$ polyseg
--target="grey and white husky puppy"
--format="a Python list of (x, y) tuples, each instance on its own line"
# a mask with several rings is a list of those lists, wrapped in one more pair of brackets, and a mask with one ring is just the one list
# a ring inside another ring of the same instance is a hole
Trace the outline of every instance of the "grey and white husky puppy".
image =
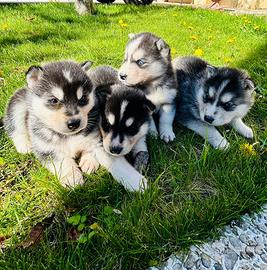
[[(122, 157), (114, 157), (106, 153), (102, 145), (100, 133), (98, 128), (99, 116), (99, 103), (94, 91), (91, 81), (86, 72), (92, 63), (86, 62), (81, 65), (71, 61), (63, 61), (49, 63), (43, 66), (32, 66), (26, 74), (27, 86), (17, 91), (12, 97), (8, 105), (4, 123), (5, 129), (12, 140), (18, 152), (22, 153), (33, 152), (47, 169), (58, 176), (63, 186), (73, 186), (84, 183), (83, 173), (90, 173), (96, 170), (100, 164), (107, 168), (114, 178), (120, 182), (129, 190), (141, 190), (147, 186), (146, 179), (139, 173)], [(79, 159), (79, 164), (76, 163), (76, 159)]]
[(90, 69), (88, 73), (93, 83), (97, 95), (100, 96), (103, 101), (103, 107), (101, 110), (100, 129), (103, 140), (104, 149), (110, 154), (114, 156), (124, 156), (129, 154), (135, 168), (140, 171), (148, 165), (149, 157), (146, 141), (146, 136), (148, 132), (150, 122), (155, 106), (151, 101), (146, 98), (144, 93), (140, 89), (126, 86), (119, 81), (117, 71), (111, 67), (107, 66), (101, 66), (94, 69)]
[(242, 119), (248, 112), (254, 102), (254, 84), (246, 72), (237, 69), (225, 67), (218, 67), (212, 66), (201, 59), (194, 57), (183, 57), (174, 59), (173, 66), (176, 71), (177, 80), (180, 94), (177, 103), (176, 116), (178, 121), (204, 138), (207, 138), (208, 142), (215, 148), (226, 149), (229, 145), (228, 141), (224, 138), (216, 128), (216, 126), (221, 126), (229, 124), (240, 134), (247, 138), (253, 138), (253, 130), (245, 124)]
[[(177, 93), (176, 80), (171, 61), (170, 49), (167, 43), (162, 39), (150, 33), (141, 33), (137, 34), (129, 34), (130, 39), (126, 46), (125, 54), (123, 63), (119, 70), (119, 80), (128, 86), (137, 86), (143, 90), (147, 98), (156, 106), (156, 110), (159, 114), (159, 133), (161, 138), (166, 142), (174, 140), (175, 136), (172, 126), (175, 114), (175, 101)], [(152, 132), (157, 134), (157, 130), (154, 121), (151, 121), (151, 128)]]

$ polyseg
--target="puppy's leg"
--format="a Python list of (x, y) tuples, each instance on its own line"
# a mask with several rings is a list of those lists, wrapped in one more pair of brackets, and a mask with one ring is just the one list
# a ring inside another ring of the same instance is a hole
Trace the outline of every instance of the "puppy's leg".
[(159, 127), (160, 138), (166, 142), (172, 141), (175, 139), (175, 135), (173, 131), (173, 121), (175, 116), (175, 112), (176, 110), (174, 105), (172, 104), (166, 104), (162, 106), (161, 106), (160, 110)]
[(149, 134), (155, 137), (159, 136), (158, 135), (158, 133), (156, 125), (154, 120), (152, 116), (151, 117), (149, 125)]
[(231, 125), (238, 133), (247, 138), (253, 138), (253, 133), (252, 129), (245, 124), (242, 120), (241, 118), (237, 118), (233, 120), (232, 119)]
[(134, 146), (132, 151), (134, 159), (134, 167), (140, 172), (141, 172), (147, 167), (149, 160), (149, 154), (147, 148), (146, 140), (146, 136), (143, 136)]
[(89, 174), (94, 172), (99, 168), (99, 164), (94, 155), (92, 152), (83, 152), (80, 159), (79, 166), (81, 168), (82, 172)]
[[(27, 114), (27, 110), (26, 101), (24, 100), (16, 99), (15, 96), (10, 101), (6, 117), (4, 119), (4, 125), (5, 129), (12, 140), (15, 146), (17, 151), (20, 153), (26, 153), (31, 152), (32, 145), (31, 144), (27, 128), (26, 122)], [(18, 96), (19, 92), (15, 94)]]
[(203, 138), (208, 140), (208, 141), (214, 148), (223, 149), (223, 150), (228, 148), (229, 147), (229, 143), (227, 141), (219, 132), (214, 126), (211, 126), (206, 124), (201, 121), (197, 120), (194, 120), (184, 123), (184, 125), (198, 134), (203, 137)]
[(95, 150), (96, 160), (97, 158), (98, 162), (108, 170), (114, 178), (116, 180), (122, 184), (125, 188), (131, 191), (143, 191), (146, 187), (147, 189), (147, 180), (132, 166), (128, 163), (124, 157), (114, 157), (110, 155), (101, 147), (96, 149)]
[(42, 162), (45, 167), (52, 173), (58, 177), (61, 183), (64, 187), (73, 187), (77, 185), (81, 185), (84, 183), (83, 176), (76, 163), (73, 159), (69, 157), (52, 159), (52, 156), (50, 160), (49, 158)]

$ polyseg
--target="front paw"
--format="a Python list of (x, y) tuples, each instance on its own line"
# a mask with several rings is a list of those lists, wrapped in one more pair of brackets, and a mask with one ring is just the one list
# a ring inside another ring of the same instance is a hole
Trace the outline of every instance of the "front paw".
[(172, 129), (170, 128), (162, 128), (160, 131), (160, 138), (167, 143), (173, 141), (175, 139), (175, 135)]
[(141, 151), (137, 153), (134, 159), (134, 167), (135, 167), (137, 171), (142, 172), (147, 166), (149, 162), (149, 153), (146, 151)]
[(29, 140), (25, 140), (22, 138), (21, 140), (15, 141), (14, 142), (17, 152), (24, 154), (30, 153), (32, 150), (32, 146), (30, 141)]
[(65, 187), (74, 187), (78, 185), (82, 185), (84, 182), (83, 176), (80, 170), (79, 169), (75, 169), (65, 174), (60, 180), (61, 184)]
[(217, 144), (213, 146), (217, 149), (223, 150), (227, 150), (228, 149), (230, 145), (226, 139), (224, 138)]
[(81, 167), (82, 172), (89, 174), (93, 173), (99, 168), (99, 164), (97, 160), (92, 156), (88, 154), (89, 155), (83, 155), (80, 160), (79, 165), (80, 169)]
[(159, 134), (158, 135), (158, 131), (155, 129), (149, 129), (148, 134), (152, 136), (153, 137), (157, 138)]
[(242, 133), (241, 136), (242, 134), (245, 138), (252, 139), (254, 135), (253, 132), (253, 130), (251, 128), (247, 127), (246, 128), (245, 127), (243, 131), (242, 129)]

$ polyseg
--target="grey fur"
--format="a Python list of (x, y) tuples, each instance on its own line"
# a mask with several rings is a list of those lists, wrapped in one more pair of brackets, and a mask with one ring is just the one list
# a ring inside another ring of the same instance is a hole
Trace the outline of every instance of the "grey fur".
[(229, 146), (227, 140), (216, 130), (215, 126), (219, 126), (229, 124), (234, 128), (242, 135), (248, 138), (253, 138), (253, 131), (243, 123), (242, 119), (250, 109), (254, 102), (254, 84), (248, 76), (246, 72), (228, 67), (215, 67), (199, 58), (193, 57), (183, 57), (174, 59), (173, 63), (176, 73), (180, 95), (177, 101), (176, 117), (178, 121), (208, 140), (214, 147), (224, 149)]
[[(26, 75), (27, 81), (27, 86), (17, 91), (12, 97), (8, 105), (4, 122), (5, 129), (7, 133), (11, 138), (16, 147), (17, 151), (22, 153), (33, 152), (47, 169), (56, 174), (64, 186), (73, 186), (84, 183), (82, 172), (89, 173), (93, 172), (98, 168), (100, 164), (106, 167), (116, 180), (120, 182), (128, 189), (132, 191), (139, 190), (143, 190), (147, 186), (146, 179), (122, 158), (115, 158), (108, 155), (104, 150), (102, 145), (98, 127), (100, 106), (90, 79), (86, 73), (91, 63), (87, 62), (80, 64), (69, 61), (49, 63), (41, 67), (34, 66), (29, 69)], [(79, 167), (75, 160), (80, 156)]]

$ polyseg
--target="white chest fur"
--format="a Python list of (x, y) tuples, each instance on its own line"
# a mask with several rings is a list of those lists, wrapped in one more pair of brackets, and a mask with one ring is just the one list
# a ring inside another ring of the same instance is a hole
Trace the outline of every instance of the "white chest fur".
[(171, 89), (167, 87), (160, 87), (152, 88), (152, 86), (149, 90), (147, 95), (146, 96), (148, 99), (158, 107), (164, 104), (169, 103), (167, 104), (172, 104), (176, 96), (177, 91), (175, 90), (177, 89)]

